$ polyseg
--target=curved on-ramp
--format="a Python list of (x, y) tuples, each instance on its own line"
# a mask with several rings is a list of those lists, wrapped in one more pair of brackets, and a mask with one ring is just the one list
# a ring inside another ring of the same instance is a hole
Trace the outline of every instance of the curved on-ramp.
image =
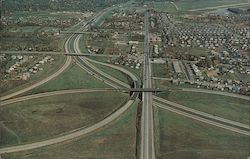
[(100, 92), (105, 92), (110, 90), (106, 89), (102, 88), (104, 89), (79, 89), (65, 90), (49, 92), (42, 93), (31, 95), (15, 98), (3, 101), (2, 103), (1, 101), (1, 106), (5, 106), (6, 105), (15, 103), (24, 101), (29, 100), (40, 98), (52, 96), (61, 95), (70, 94), (83, 93)]
[(250, 132), (245, 130), (241, 130), (241, 129), (230, 126), (228, 126), (224, 124), (219, 123), (208, 119), (197, 116), (180, 110), (172, 108), (172, 107), (165, 105), (155, 102), (153, 104), (158, 107), (162, 108), (180, 115), (196, 120), (207, 124), (215, 126), (221, 128), (231, 131), (244, 135), (250, 136)]
[[(66, 60), (64, 64), (59, 70), (48, 77), (47, 77), (44, 79), (30, 86), (23, 89), (7, 95), (0, 97), (0, 101), (3, 101), (9, 99), (26, 92), (31, 90), (43, 84), (44, 84), (58, 76), (67, 69), (70, 64), (71, 64), (72, 58), (73, 57), (67, 56)], [(65, 46), (65, 51), (69, 53), (68, 44), (70, 40), (70, 38), (66, 41)]]
[(85, 135), (89, 133), (97, 130), (103, 127), (111, 122), (123, 114), (135, 101), (133, 100), (129, 100), (125, 105), (111, 115), (106, 118), (103, 120), (89, 127), (82, 129), (74, 131), (72, 133), (51, 139), (34, 143), (22, 145), (8, 147), (4, 148), (0, 148), (0, 154), (17, 152), (22, 151), (29, 150), (37, 148), (40, 148), (45, 146), (49, 146), (55, 144), (61, 143), (65, 141), (71, 140), (78, 137)]

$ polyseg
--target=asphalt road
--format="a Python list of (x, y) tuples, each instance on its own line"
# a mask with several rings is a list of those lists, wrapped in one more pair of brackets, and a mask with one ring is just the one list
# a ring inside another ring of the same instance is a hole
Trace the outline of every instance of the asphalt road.
[[(143, 159), (155, 159), (154, 137), (154, 124), (152, 102), (152, 92), (143, 92), (143, 105), (142, 110), (141, 131), (141, 149), (140, 158)], [(149, 47), (149, 11), (145, 11), (145, 27), (144, 56), (144, 60), (143, 81), (143, 88), (152, 88), (152, 85), (151, 76), (152, 78), (151, 71)]]
[[(86, 134), (94, 131), (104, 126), (120, 116), (123, 113), (131, 106), (134, 100), (130, 100), (120, 109), (102, 121), (89, 127), (85, 129), (80, 129), (73, 131), (67, 135), (48, 140), (35, 143), (4, 148), (0, 148), (0, 154), (28, 150), (41, 147), (63, 142)], [(148, 158), (149, 159), (155, 159), (154, 143), (153, 126), (152, 97), (152, 93), (148, 93), (143, 93), (143, 103), (142, 128), (141, 126), (142, 131), (142, 135), (141, 158), (144, 159)], [(213, 121), (216, 119), (211, 120), (201, 117), (197, 115), (176, 109), (172, 107), (169, 107), (169, 102), (165, 102), (165, 104), (160, 103), (156, 102), (154, 104), (165, 109), (167, 109), (174, 112), (191, 118), (200, 121), (216, 126), (236, 132), (248, 135), (248, 132), (243, 132), (242, 130), (238, 131), (238, 128), (231, 127), (225, 124)], [(145, 52), (144, 59), (145, 57), (144, 67), (143, 88), (151, 88), (151, 69), (149, 60), (148, 37), (148, 24), (147, 26), (148, 20), (148, 13), (146, 13), (145, 20), (146, 21), (145, 26)], [(128, 71), (120, 67), (108, 64), (101, 63), (105, 65), (121, 71), (129, 75), (133, 79), (136, 84), (138, 81), (134, 75)], [(73, 38), (68, 39), (67, 43), (72, 43), (67, 45), (67, 47), (71, 47), (75, 50), (78, 44), (75, 44), (79, 42), (79, 38), (77, 41), (77, 35), (72, 35)], [(97, 71), (99, 69), (90, 70), (85, 66), (81, 65), (77, 62), (82, 68), (87, 69), (92, 72), (99, 72), (100, 77), (94, 76), (102, 80), (105, 73)], [(105, 77), (105, 81), (110, 83), (114, 83), (112, 76), (107, 76), (109, 77)], [(18, 99), (12, 99), (17, 102), (21, 100), (25, 100), (26, 96)], [(84, 58), (88, 61), (99, 63), (94, 60)], [(46, 93), (40, 96), (53, 95), (54, 94)], [(90, 63), (84, 64), (90, 67)], [(199, 115), (205, 115), (202, 111)], [(123, 85), (121, 82), (120, 80), (119, 85)], [(135, 88), (140, 87), (137, 85), (135, 85)], [(37, 98), (36, 96), (30, 97), (31, 98)], [(9, 100), (5, 101), (7, 105)], [(73, 93), (71, 92), (63, 92), (66, 93)], [(74, 90), (75, 92), (80, 90)], [(196, 114), (198, 112), (195, 110)], [(227, 120), (222, 119), (224, 120), (223, 122)], [(13, 97), (17, 95), (11, 96)], [(1, 96), (0, 100), (2, 100)], [(9, 98), (3, 99), (5, 100)], [(71, 40), (71, 42), (68, 41)]]
[(125, 105), (111, 115), (109, 116), (103, 120), (89, 127), (85, 128), (80, 128), (76, 130), (72, 130), (69, 134), (58, 137), (51, 139), (39, 142), (29, 144), (14, 146), (4, 148), (0, 148), (0, 154), (16, 152), (34, 149), (36, 148), (40, 148), (45, 146), (49, 146), (55, 144), (61, 143), (65, 141), (71, 140), (78, 137), (85, 135), (94, 131), (96, 131), (115, 120), (116, 119), (122, 115), (134, 102), (134, 100), (129, 100)]
[[(72, 57), (68, 56), (63, 66), (56, 72), (48, 77), (47, 77), (44, 79), (30, 86), (23, 89), (7, 95), (0, 97), (0, 101), (6, 100), (7, 99), (12, 98), (16, 96), (31, 90), (51, 80), (58, 76), (67, 69), (69, 65), (70, 65), (72, 61)], [(68, 44), (70, 41), (72, 37), (72, 35), (66, 42), (64, 46), (66, 52), (69, 52)]]
[[(46, 83), (51, 80), (58, 76), (67, 69), (69, 65), (70, 65), (72, 61), (72, 57), (71, 56), (67, 56), (67, 58), (63, 66), (56, 72), (42, 80), (34, 84), (23, 89), (7, 95), (3, 96), (0, 97), (0, 101), (6, 100), (10, 98), (12, 98), (16, 96), (31, 90), (45, 83)], [(72, 34), (67, 40), (64, 45), (65, 52), (68, 54), (68, 53), (72, 53), (72, 48), (71, 44), (72, 40), (75, 40), (76, 36), (76, 35)], [(100, 12), (97, 14), (92, 18), (84, 24), (83, 29), (86, 29), (90, 22), (91, 22), (97, 18), (98, 16), (102, 15), (104, 11), (108, 10), (108, 8), (101, 12)], [(78, 27), (83, 25), (83, 21), (80, 22), (70, 29), (71, 30)]]
[(29, 100), (40, 98), (52, 96), (54, 96), (68, 94), (84, 93), (99, 92), (107, 92), (111, 90), (106, 89), (108, 90), (102, 89), (73, 89), (71, 90), (65, 90), (49, 92), (42, 93), (30, 95), (16, 98), (6, 100), (1, 102), (1, 103), (0, 107), (15, 103)]
[(196, 110), (182, 105), (180, 104), (175, 103), (158, 97), (154, 96), (154, 100), (158, 103), (163, 103), (163, 104), (172, 106), (177, 109), (194, 114), (202, 117), (205, 118), (226, 124), (233, 126), (238, 127), (242, 129), (246, 129), (250, 131), (250, 125), (241, 123), (239, 122), (234, 121), (223, 118), (213, 115)]
[[(111, 122), (120, 116), (134, 103), (136, 98), (132, 99), (134, 100), (129, 100), (124, 106), (103, 120), (87, 128), (74, 130), (70, 133), (66, 135), (59, 137), (39, 142), (24, 145), (12, 146), (13, 147), (0, 148), (0, 154), (7, 153), (22, 151), (38, 148), (55, 144), (63, 142), (89, 133), (99, 129), (103, 127)], [(77, 49), (79, 49), (78, 45), (80, 36), (76, 35), (72, 35), (67, 41), (65, 46), (70, 53), (72, 50), (80, 51)], [(16, 99), (14, 99), (10, 101), (5, 101), (4, 105), (5, 104), (9, 104), (15, 102), (21, 101), (28, 100), (28, 98), (38, 98), (39, 95), (33, 95), (29, 97), (24, 97)], [(70, 93), (74, 93), (73, 91), (71, 92), (68, 89), (66, 92), (48, 93), (40, 94), (41, 98), (42, 97), (49, 95), (57, 94)], [(120, 84), (121, 84), (121, 81), (117, 80), (114, 77), (114, 80)], [(101, 72), (101, 75), (104, 75), (104, 72)], [(79, 92), (79, 89), (74, 91)], [(69, 57), (71, 63), (71, 57)], [(111, 76), (107, 78), (111, 78), (113, 76)], [(91, 63), (87, 63), (87, 65), (90, 64)], [(135, 93), (133, 94), (137, 94), (139, 93)], [(96, 15), (95, 18), (97, 17)], [(26, 91), (21, 91), (24, 92)]]

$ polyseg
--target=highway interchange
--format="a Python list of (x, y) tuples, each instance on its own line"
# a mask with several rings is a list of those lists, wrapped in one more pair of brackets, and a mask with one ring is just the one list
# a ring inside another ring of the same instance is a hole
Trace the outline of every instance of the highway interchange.
[[(9, 104), (53, 95), (57, 95), (73, 93), (83, 93), (101, 91), (107, 91), (100, 89), (101, 90), (96, 89), (68, 90), (38, 94), (15, 98), (18, 95), (20, 95), (49, 81), (60, 75), (63, 72), (69, 67), (73, 60), (83, 69), (90, 74), (114, 88), (130, 88), (131, 86), (123, 82), (95, 67), (92, 63), (96, 63), (107, 66), (120, 71), (128, 75), (133, 80), (134, 88), (140, 88), (142, 82), (144, 88), (152, 88), (150, 59), (149, 48), (149, 27), (148, 23), (150, 14), (147, 10), (145, 13), (145, 35), (144, 62), (143, 79), (141, 83), (140, 79), (137, 76), (125, 69), (114, 65), (96, 61), (84, 56), (67, 56), (66, 61), (58, 71), (33, 85), (21, 90), (2, 97), (0, 98), (1, 106), (6, 106)], [(226, 119), (206, 113), (192, 109), (187, 107), (161, 98), (153, 95), (151, 92), (143, 92), (143, 97), (142, 101), (143, 103), (141, 125), (141, 144), (140, 159), (152, 159), (156, 158), (155, 154), (154, 129), (153, 106), (159, 107), (201, 122), (232, 131), (244, 135), (250, 136), (250, 126), (248, 125)], [(116, 119), (121, 115), (138, 100), (139, 93), (135, 91), (125, 105), (109, 116), (101, 121), (87, 128), (81, 128), (72, 131), (65, 135), (58, 137), (38, 142), (22, 145), (13, 146), (2, 148), (0, 148), (0, 154), (9, 153), (33, 149), (51, 145), (74, 139), (74, 138), (85, 135), (98, 130)], [(64, 45), (66, 53), (81, 53), (79, 47), (79, 40), (83, 34), (72, 34), (67, 40)], [(94, 16), (88, 23), (81, 23), (82, 27), (78, 31), (86, 31), (89, 25), (99, 17), (105, 13), (108, 9), (107, 9)], [(180, 91), (199, 92), (205, 93), (218, 94), (218, 92), (204, 90), (190, 89), (184, 89)], [(247, 100), (250, 100), (249, 97), (227, 93), (221, 93), (218, 95), (230, 96)]]

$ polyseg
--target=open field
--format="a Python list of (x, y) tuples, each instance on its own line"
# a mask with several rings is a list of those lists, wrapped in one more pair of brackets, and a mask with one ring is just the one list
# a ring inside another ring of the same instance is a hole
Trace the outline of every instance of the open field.
[(170, 78), (169, 69), (167, 64), (152, 64), (153, 76), (156, 77)]
[[(87, 57), (96, 61), (107, 63), (109, 63), (113, 58), (111, 57), (101, 57), (93, 56), (89, 56), (91, 57)], [(115, 60), (116, 58), (117, 57), (114, 58)]]
[(112, 16), (113, 12), (113, 8), (114, 9), (116, 8), (114, 7), (111, 9), (110, 9), (104, 13), (103, 12), (102, 16), (99, 16), (96, 21), (95, 20), (94, 26), (100, 26), (103, 22), (104, 20), (105, 22), (105, 19), (111, 16)]
[(84, 137), (79, 138), (76, 140), (71, 142), (67, 142), (51, 146), (33, 150), (16, 153), (1, 155), (6, 159), (40, 159), (71, 158), (114, 158), (131, 159), (135, 159), (136, 135), (136, 121), (137, 103), (135, 103), (130, 109), (119, 118), (104, 128), (93, 134), (90, 134)]
[(68, 89), (88, 88), (109, 88), (110, 86), (99, 80), (93, 77), (89, 74), (77, 66), (78, 65), (73, 64), (63, 73), (59, 76), (53, 80), (32, 90), (26, 94), (30, 94), (53, 91)]
[(201, 123), (188, 118), (177, 115), (168, 111), (163, 110), (155, 107), (155, 115), (159, 120), (159, 141), (158, 158), (161, 159), (169, 158), (170, 159), (208, 159), (212, 158), (229, 159), (237, 158), (244, 159), (248, 158), (250, 145), (249, 144), (249, 139), (247, 136), (241, 135), (227, 131), (223, 129), (218, 128)]
[(86, 45), (86, 40), (88, 35), (82, 35), (80, 39), (79, 40), (79, 48), (82, 53), (89, 53), (87, 48)]
[(200, 48), (196, 47), (197, 48), (180, 47), (168, 47), (166, 51), (167, 51), (168, 54), (173, 54), (171, 55), (180, 54), (187, 54), (197, 56), (203, 56), (208, 55), (209, 52), (210, 51), (204, 48)]
[(0, 117), (1, 125), (0, 123), (1, 136), (0, 145), (1, 147), (14, 144), (23, 143), (28, 143), (42, 140), (54, 137), (59, 135), (63, 135), (63, 133), (82, 127), (85, 127), (93, 124), (101, 120), (107, 116), (115, 110), (124, 104), (127, 100), (128, 96), (124, 94), (116, 92), (103, 93), (103, 92), (87, 93), (71, 94), (54, 96), (31, 100), (26, 101), (8, 105), (4, 106), (0, 108)]
[(229, 79), (238, 81), (242, 81), (245, 82), (245, 83), (250, 81), (250, 75), (246, 74), (236, 73), (238, 72), (235, 73), (231, 74), (233, 73), (228, 73), (218, 77), (221, 77), (219, 78), (225, 79)]
[(92, 63), (93, 65), (97, 67), (97, 68), (110, 75), (111, 76), (112, 76), (125, 83), (129, 84), (130, 82), (130, 78), (125, 74), (115, 69), (111, 68), (107, 66), (105, 66), (100, 64)]
[(250, 2), (247, 0), (208, 0), (210, 1), (204, 0), (181, 0), (177, 2), (174, 3), (178, 6), (178, 8), (181, 10), (185, 10), (183, 11), (187, 10), (200, 9), (211, 7), (216, 7), (226, 5), (228, 5), (237, 4)]
[(151, 2), (145, 3), (153, 9), (159, 12), (176, 12), (177, 10), (177, 9), (173, 4), (168, 1), (166, 2)]
[(250, 111), (249, 101), (246, 100), (229, 97), (218, 95), (209, 94), (203, 93), (190, 92), (170, 91), (172, 92), (158, 94), (158, 96), (163, 97), (163, 98), (191, 108), (205, 112), (228, 119), (248, 124), (250, 123), (249, 113)]

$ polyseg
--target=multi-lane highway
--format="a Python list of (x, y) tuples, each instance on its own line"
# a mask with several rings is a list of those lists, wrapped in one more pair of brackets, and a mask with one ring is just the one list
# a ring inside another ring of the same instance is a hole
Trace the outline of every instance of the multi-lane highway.
[[(141, 125), (141, 148), (140, 159), (155, 159), (154, 136), (154, 129), (153, 110), (152, 105), (154, 105), (172, 112), (212, 125), (249, 136), (249, 126), (244, 124), (229, 120), (192, 109), (186, 107), (163, 99), (152, 95), (150, 92), (143, 92), (143, 105)], [(132, 105), (138, 96), (138, 92), (134, 92), (132, 98), (120, 109), (101, 121), (87, 128), (79, 129), (63, 136), (58, 137), (35, 143), (4, 148), (0, 148), (0, 154), (27, 150), (41, 147), (63, 142), (81, 136), (99, 129), (120, 116)], [(135, 75), (123, 68), (113, 65), (95, 61), (86, 57), (74, 57), (74, 59), (79, 66), (97, 78), (107, 83), (114, 88), (129, 88), (131, 86), (102, 71), (95, 67), (92, 63), (96, 63), (116, 69), (128, 75), (134, 82), (134, 88), (139, 88), (140, 84), (139, 79)], [(10, 98), (34, 88), (56, 77), (70, 64), (72, 59), (68, 59), (59, 72), (37, 84), (23, 90), (14, 93), (4, 97), (1, 97), (0, 100), (5, 100), (3, 104), (9, 104), (26, 100), (45, 97), (46, 96), (73, 93), (79, 93), (101, 91), (107, 91), (105, 90), (67, 90), (54, 92), (50, 92), (8, 100)], [(150, 60), (149, 53), (149, 12), (146, 10), (145, 17), (145, 37), (143, 81), (143, 89), (152, 89)], [(79, 40), (82, 35), (73, 35), (65, 42), (65, 50), (69, 53), (80, 53), (79, 44)], [(96, 18), (104, 13), (99, 13), (90, 21), (96, 21)], [(86, 29), (90, 23), (86, 23), (82, 30)], [(245, 100), (246, 97), (239, 97)], [(188, 91), (187, 89), (182, 91)]]
[[(20, 90), (10, 94), (6, 95), (0, 97), (0, 101), (6, 100), (10, 98), (12, 98), (18, 95), (22, 94), (35, 88), (53, 79), (58, 76), (67, 69), (70, 65), (72, 61), (72, 57), (71, 56), (67, 56), (66, 60), (62, 67), (54, 73), (48, 77), (39, 81), (32, 85)], [(71, 28), (69, 31), (75, 30), (77, 31), (86, 30), (91, 23), (101, 16), (106, 12), (110, 10), (115, 8), (115, 6), (114, 6), (107, 8), (97, 14), (87, 21), (84, 21), (84, 20), (80, 22)], [(64, 45), (64, 49), (67, 55), (68, 54), (74, 52), (72, 44), (74, 45), (75, 43), (75, 38), (78, 36), (74, 34), (72, 34), (66, 41)]]
[[(143, 92), (143, 105), (142, 109), (141, 130), (141, 154), (140, 158), (143, 159), (155, 159), (154, 138), (154, 122), (153, 118), (152, 97), (152, 92)], [(145, 27), (144, 56), (144, 60), (143, 81), (143, 88), (145, 89), (152, 88), (151, 75), (151, 71), (149, 47), (149, 11), (145, 11)]]
[[(63, 142), (89, 133), (99, 129), (117, 118), (123, 114), (129, 107), (133, 105), (138, 95), (138, 92), (134, 92), (130, 100), (122, 107), (118, 110), (114, 112), (109, 116), (101, 121), (89, 127), (72, 131), (68, 134), (58, 137), (42, 141), (24, 145), (20, 145), (3, 148), (0, 148), (0, 154), (7, 153), (22, 151), (38, 148), (55, 144)], [(7, 101), (4, 101), (4, 104), (8, 104), (26, 100), (44, 97), (50, 95), (55, 95), (71, 93), (88, 92), (103, 91), (101, 90), (70, 90), (55, 92), (48, 92), (41, 94), (33, 95), (9, 100), (8, 99), (17, 95), (25, 92), (38, 86), (38, 83), (31, 88), (27, 88), (18, 92), (14, 94), (8, 95), (8, 97), (1, 98), (1, 100), (7, 100)], [(110, 76), (96, 68), (93, 69), (91, 64), (83, 58), (75, 58), (76, 62), (83, 68), (93, 73), (97, 73), (100, 75), (100, 79), (109, 83), (116, 88), (122, 88), (120, 87), (130, 88), (129, 85)], [(71, 35), (69, 39), (65, 43), (66, 52), (73, 52), (80, 53), (78, 44), (79, 42), (80, 35)], [(125, 70), (125, 69), (110, 65), (111, 66), (116, 68), (123, 72), (127, 72), (129, 77), (131, 77), (134, 82), (134, 88), (138, 88), (139, 86), (137, 77)], [(83, 28), (84, 30), (89, 24), (87, 23)], [(69, 56), (70, 61), (69, 64), (71, 63), (71, 57)], [(49, 78), (46, 82), (50, 80)], [(93, 17), (97, 18), (98, 16)], [(40, 83), (40, 85), (44, 83)], [(102, 15), (101, 14), (96, 15)]]

